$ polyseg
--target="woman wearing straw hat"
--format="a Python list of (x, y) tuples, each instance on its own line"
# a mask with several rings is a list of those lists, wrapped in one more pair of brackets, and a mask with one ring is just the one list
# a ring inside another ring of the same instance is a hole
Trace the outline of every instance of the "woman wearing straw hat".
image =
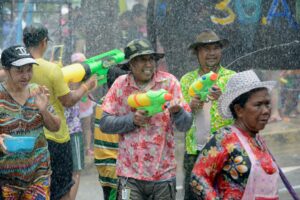
[(273, 200), (278, 199), (278, 185), (279, 171), (262, 138), (258, 134), (267, 124), (271, 114), (271, 100), (269, 92), (275, 85), (274, 81), (261, 82), (255, 73), (251, 70), (235, 74), (228, 82), (226, 92), (221, 95), (218, 108), (221, 115), (225, 118), (234, 118), (234, 124), (220, 129), (208, 142), (200, 153), (196, 163), (192, 172), (191, 187), (198, 199), (240, 199), (249, 200), (264, 199)]

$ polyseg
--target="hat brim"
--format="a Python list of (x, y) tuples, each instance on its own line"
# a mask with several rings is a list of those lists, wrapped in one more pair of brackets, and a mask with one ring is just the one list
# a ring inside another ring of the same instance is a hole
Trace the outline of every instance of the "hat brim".
[(134, 54), (128, 59), (126, 59), (122, 62), (118, 64), (123, 65), (125, 65), (129, 63), (132, 59), (138, 56), (147, 55), (153, 55), (155, 60), (157, 61), (158, 60), (164, 57), (166, 55), (163, 53), (158, 53), (151, 51), (147, 52), (146, 52)]
[(228, 47), (229, 43), (229, 40), (225, 39), (220, 39), (222, 40), (213, 40), (205, 42), (196, 42), (192, 44), (187, 48), (190, 50), (194, 50), (196, 47), (201, 46), (208, 44), (219, 43), (223, 46), (221, 47), (224, 48)]
[(32, 58), (24, 58), (17, 60), (11, 63), (12, 66), (20, 67), (21, 66), (29, 64), (37, 64), (37, 62)]
[(224, 92), (220, 97), (218, 101), (218, 109), (219, 113), (224, 119), (228, 119), (233, 118), (232, 114), (229, 107), (232, 102), (238, 97), (241, 95), (250, 91), (257, 88), (267, 88), (269, 92), (276, 86), (276, 82), (274, 81), (264, 81), (266, 82), (261, 82), (255, 83), (250, 86), (248, 86), (241, 88), (234, 88), (233, 90)]

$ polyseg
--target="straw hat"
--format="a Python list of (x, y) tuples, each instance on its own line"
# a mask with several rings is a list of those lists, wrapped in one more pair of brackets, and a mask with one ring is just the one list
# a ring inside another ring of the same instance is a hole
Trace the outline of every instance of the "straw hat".
[(220, 97), (218, 101), (218, 110), (220, 114), (224, 119), (233, 118), (232, 114), (229, 107), (232, 102), (238, 97), (243, 94), (257, 88), (266, 88), (270, 91), (273, 89), (277, 82), (273, 81), (266, 81), (262, 82), (258, 77), (253, 70), (249, 70), (247, 71), (241, 72), (236, 74), (231, 77), (226, 86), (226, 90), (225, 91)]

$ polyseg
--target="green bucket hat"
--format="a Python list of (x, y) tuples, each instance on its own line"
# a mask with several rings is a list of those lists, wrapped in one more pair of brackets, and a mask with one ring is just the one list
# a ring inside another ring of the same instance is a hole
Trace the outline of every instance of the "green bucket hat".
[(124, 50), (125, 58), (126, 60), (122, 63), (125, 64), (129, 62), (129, 61), (138, 56), (145, 55), (153, 55), (156, 61), (164, 57), (164, 54), (155, 52), (151, 45), (149, 41), (145, 39), (136, 39), (128, 43)]
[(228, 46), (229, 42), (227, 39), (222, 39), (213, 31), (208, 29), (203, 31), (198, 35), (197, 34), (195, 41), (187, 48), (190, 50), (195, 50), (195, 48), (202, 45), (216, 43), (220, 43), (222, 46), (222, 48), (226, 48)]

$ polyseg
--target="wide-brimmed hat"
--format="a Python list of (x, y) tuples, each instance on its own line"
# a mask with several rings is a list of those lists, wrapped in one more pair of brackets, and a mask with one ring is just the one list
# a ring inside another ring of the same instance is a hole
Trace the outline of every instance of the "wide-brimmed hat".
[(190, 50), (194, 50), (197, 47), (202, 45), (215, 43), (219, 43), (223, 46), (221, 47), (224, 48), (228, 46), (229, 42), (227, 39), (222, 39), (213, 31), (208, 29), (203, 31), (198, 35), (197, 34), (195, 41), (188, 47)]
[(273, 89), (277, 82), (273, 81), (266, 81), (262, 82), (253, 70), (249, 70), (247, 71), (241, 72), (233, 75), (229, 80), (227, 83), (225, 91), (220, 97), (218, 101), (218, 110), (220, 114), (224, 119), (233, 118), (232, 114), (229, 107), (232, 102), (238, 97), (243, 94), (257, 88), (266, 88), (270, 91)]
[(145, 55), (153, 55), (155, 60), (158, 60), (164, 57), (164, 54), (155, 52), (151, 45), (149, 41), (145, 39), (136, 39), (128, 43), (124, 50), (125, 57), (125, 61), (121, 63), (123, 64), (127, 64), (129, 61), (138, 56)]
[(37, 63), (33, 58), (29, 52), (25, 47), (20, 45), (15, 45), (17, 46), (12, 46), (4, 50), (3, 51), (1, 55), (1, 60), (2, 66), (6, 67), (4, 68), (9, 68), (13, 66), (18, 67), (20, 67), (29, 64), (37, 64)]

